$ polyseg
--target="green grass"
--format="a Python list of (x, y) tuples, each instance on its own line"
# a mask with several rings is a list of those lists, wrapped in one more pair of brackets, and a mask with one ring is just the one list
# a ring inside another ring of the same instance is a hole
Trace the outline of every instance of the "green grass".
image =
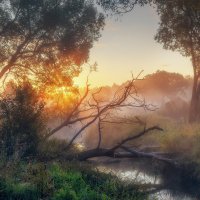
[(45, 165), (41, 163), (30, 164), (24, 163), (19, 163), (19, 164), (12, 167), (13, 168), (6, 169), (2, 172), (0, 180), (0, 199), (9, 200), (34, 200), (38, 199), (63, 200), (128, 200), (144, 200), (148, 197), (143, 193), (139, 192), (138, 188), (133, 184), (128, 184), (119, 180), (118, 178), (109, 174), (106, 174), (90, 168), (89, 166), (83, 167), (76, 167), (80, 164), (61, 164), (63, 165), (57, 163), (53, 164), (47, 164)]

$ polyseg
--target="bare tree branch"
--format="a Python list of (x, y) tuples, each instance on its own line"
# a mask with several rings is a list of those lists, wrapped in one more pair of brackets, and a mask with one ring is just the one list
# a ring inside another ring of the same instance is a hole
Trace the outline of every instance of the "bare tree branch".
[[(74, 115), (74, 113), (81, 113), (81, 109), (77, 112), (78, 109), (86, 98), (89, 91), (87, 87), (85, 94), (81, 99), (77, 105), (68, 116), (66, 120), (57, 127), (50, 132), (46, 137), (46, 139), (47, 139), (58, 131), (62, 128), (69, 125), (79, 122), (81, 122), (86, 121), (86, 122), (74, 135), (70, 140), (68, 144), (63, 150), (66, 150), (70, 148), (70, 147), (80, 134), (91, 125), (97, 121), (98, 119), (98, 141), (97, 148), (100, 148), (100, 146), (102, 138), (102, 130), (101, 123), (108, 121), (110, 121), (106, 118), (110, 117), (111, 113), (116, 110), (121, 108), (128, 107), (139, 107), (148, 109), (148, 107), (143, 102), (139, 104), (139, 99), (137, 104), (131, 103), (132, 102), (127, 102), (130, 96), (134, 94), (135, 93), (135, 89), (133, 90), (135, 87), (134, 83), (136, 79), (133, 78), (133, 79), (129, 81), (126, 85), (115, 93), (114, 96), (110, 102), (106, 103), (97, 98), (97, 95), (100, 95), (102, 88), (91, 94), (92, 98), (92, 103), (88, 102), (88, 104), (89, 108), (84, 108), (84, 112), (86, 110), (95, 111), (93, 112), (86, 113), (86, 116), (81, 117), (73, 119)], [(129, 138), (127, 138), (127, 141), (123, 141), (122, 144), (117, 144), (120, 146), (130, 140), (140, 137), (140, 135)], [(141, 133), (141, 137), (144, 133), (151, 131), (151, 129), (147, 129), (149, 130), (145, 130)], [(157, 127), (153, 127), (152, 130), (157, 129), (161, 130)], [(141, 73), (136, 77), (138, 78)], [(114, 147), (117, 149), (118, 147), (119, 146)]]
[(72, 121), (71, 124), (70, 121), (74, 114), (78, 109), (87, 96), (89, 91), (89, 89), (88, 80), (87, 83), (86, 90), (84, 94), (80, 99), (79, 101), (67, 117), (68, 118), (57, 127), (55, 128), (49, 133), (45, 136), (45, 139), (47, 139), (57, 132), (58, 131), (64, 127), (68, 125), (69, 125), (69, 122), (71, 125)]
[(157, 126), (152, 126), (154, 127), (151, 127), (147, 129), (145, 128), (144, 130), (137, 134), (133, 136), (127, 138), (123, 140), (118, 144), (111, 149), (114, 150), (115, 150), (119, 148), (128, 142), (142, 137), (143, 136), (148, 133), (155, 130), (162, 131), (163, 131), (163, 129)]

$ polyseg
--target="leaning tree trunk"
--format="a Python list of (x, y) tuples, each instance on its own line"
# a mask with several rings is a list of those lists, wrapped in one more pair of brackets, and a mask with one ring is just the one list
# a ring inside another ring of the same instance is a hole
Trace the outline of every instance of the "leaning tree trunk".
[(198, 78), (196, 74), (194, 76), (193, 84), (192, 95), (190, 107), (189, 120), (190, 123), (195, 122), (197, 119), (197, 90)]
[(200, 122), (200, 79), (197, 83), (196, 98), (196, 114), (195, 112), (196, 116), (196, 120), (194, 120)]
[(196, 69), (198, 69), (195, 63), (195, 61), (193, 61), (194, 75), (193, 85), (192, 94), (190, 109), (189, 118), (189, 122), (191, 123), (195, 122), (200, 121), (200, 79), (199, 81), (200, 77), (200, 72)]

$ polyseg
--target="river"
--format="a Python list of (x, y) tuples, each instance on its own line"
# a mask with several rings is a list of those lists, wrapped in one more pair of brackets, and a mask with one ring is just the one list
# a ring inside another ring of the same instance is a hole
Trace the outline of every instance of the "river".
[(95, 162), (95, 166), (98, 170), (116, 175), (121, 179), (125, 181), (132, 182), (143, 185), (151, 187), (151, 184), (153, 189), (149, 191), (150, 193), (150, 199), (155, 200), (153, 199), (160, 200), (200, 200), (200, 183), (195, 183), (191, 180), (190, 180), (185, 176), (183, 177), (179, 170), (175, 169), (169, 166), (165, 166), (164, 164), (150, 160), (146, 161), (147, 160), (133, 160), (127, 159), (122, 161), (118, 160), (118, 161), (114, 160), (102, 159)]

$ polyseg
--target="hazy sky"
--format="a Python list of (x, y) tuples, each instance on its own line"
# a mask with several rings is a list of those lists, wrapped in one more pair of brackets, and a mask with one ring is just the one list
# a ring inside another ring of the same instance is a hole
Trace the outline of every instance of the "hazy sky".
[[(138, 7), (132, 12), (119, 17), (114, 17), (111, 19), (107, 20), (105, 28), (99, 41), (96, 43), (91, 51), (90, 61), (91, 65), (95, 60), (98, 64), (98, 72), (92, 73), (90, 76), (90, 82), (92, 86), (109, 85), (115, 83), (119, 84), (125, 81), (131, 77), (131, 71), (135, 76), (142, 70), (144, 70), (143, 75), (155, 72), (159, 69), (174, 72), (178, 72), (187, 75), (192, 75), (192, 67), (189, 59), (182, 56), (177, 52), (162, 49), (162, 44), (158, 44), (154, 39), (158, 26), (159, 18), (153, 8), (146, 6), (144, 7)], [(88, 69), (86, 66), (85, 70), (76, 81), (76, 84), (83, 84), (86, 78), (86, 74), (88, 74)]]

